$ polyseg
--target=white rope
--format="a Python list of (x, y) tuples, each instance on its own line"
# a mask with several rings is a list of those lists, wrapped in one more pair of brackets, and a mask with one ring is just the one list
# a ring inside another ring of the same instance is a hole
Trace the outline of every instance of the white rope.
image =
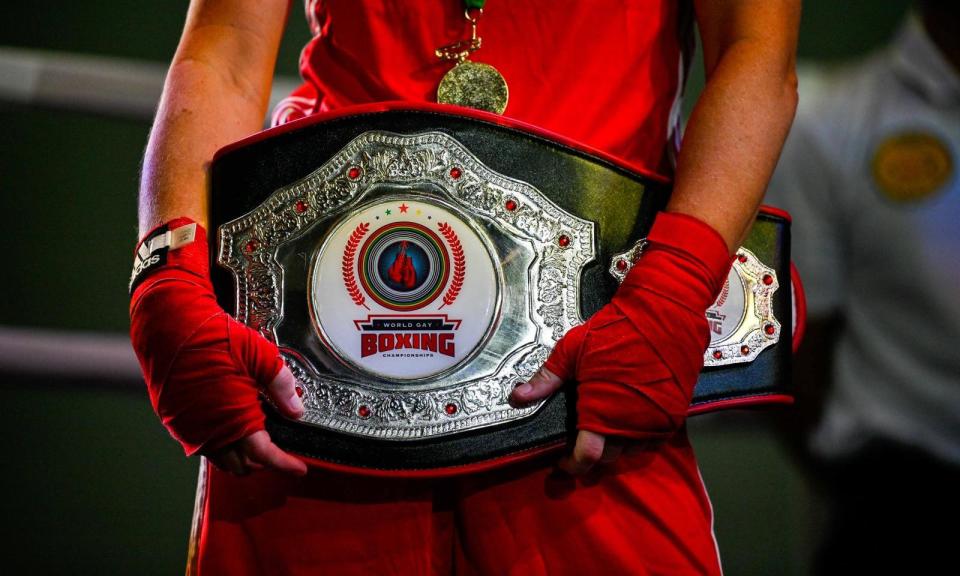
[(139, 365), (127, 336), (120, 334), (52, 331), (24, 328), (0, 327), (0, 372), (8, 382), (18, 377), (47, 380), (56, 383), (76, 381), (114, 385), (142, 386), (142, 378)]
[[(165, 64), (103, 56), (95, 56), (18, 48), (0, 47), (0, 101), (87, 113), (110, 117), (131, 118), (149, 121), (153, 118), (162, 89), (166, 70)], [(274, 82), (270, 110), (299, 84), (297, 78), (279, 77)]]
[[(16, 48), (0, 47), (0, 101), (30, 106), (60, 109), (109, 117), (130, 118), (148, 121), (152, 120), (163, 86), (167, 65), (111, 57), (82, 55)], [(119, 385), (142, 386), (142, 376), (128, 338), (124, 335), (78, 332), (50, 331), (0, 326), (0, 375), (38, 378), (61, 382), (80, 381)], [(294, 78), (276, 78), (271, 99), (271, 109), (300, 83)]]

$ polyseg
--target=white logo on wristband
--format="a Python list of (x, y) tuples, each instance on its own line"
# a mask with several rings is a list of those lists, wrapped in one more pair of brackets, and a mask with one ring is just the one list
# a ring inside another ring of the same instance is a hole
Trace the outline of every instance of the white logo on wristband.
[(135, 256), (129, 287), (131, 292), (145, 272), (166, 262), (166, 253), (171, 250), (175, 250), (191, 243), (195, 240), (197, 224), (191, 223), (172, 230), (165, 230), (165, 226), (156, 230), (153, 234), (142, 241)]

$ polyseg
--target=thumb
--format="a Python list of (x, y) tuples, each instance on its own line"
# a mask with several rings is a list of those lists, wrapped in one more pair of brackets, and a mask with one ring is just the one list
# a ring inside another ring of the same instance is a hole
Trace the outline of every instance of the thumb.
[(582, 324), (571, 329), (558, 341), (553, 350), (541, 369), (527, 382), (519, 385), (511, 393), (510, 402), (516, 405), (524, 405), (548, 397), (562, 386), (563, 382), (572, 378), (576, 371), (576, 361), (580, 354), (580, 350), (587, 332), (587, 324)]
[(531, 403), (547, 397), (551, 395), (563, 385), (564, 380), (549, 370), (544, 366), (527, 382), (521, 384), (513, 390), (510, 397), (511, 403), (518, 405), (523, 405)]
[(283, 365), (281, 369), (268, 385), (266, 389), (267, 395), (270, 399), (281, 411), (285, 416), (296, 419), (300, 418), (303, 415), (304, 409), (300, 396), (297, 389), (297, 382), (295, 377), (287, 366)]

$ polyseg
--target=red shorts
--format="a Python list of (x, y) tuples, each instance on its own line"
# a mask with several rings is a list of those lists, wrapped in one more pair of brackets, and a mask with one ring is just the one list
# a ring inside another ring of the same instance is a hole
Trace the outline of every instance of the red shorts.
[(460, 478), (436, 480), (394, 480), (343, 475), (315, 469), (302, 479), (263, 472), (239, 479), (206, 465), (201, 469), (201, 488), (190, 573), (243, 575), (264, 574), (583, 574), (604, 571), (635, 574), (720, 574), (719, 559), (712, 530), (712, 511), (684, 428), (669, 442), (629, 449), (613, 464), (602, 466), (578, 480), (554, 470), (554, 459), (534, 461), (491, 472)]

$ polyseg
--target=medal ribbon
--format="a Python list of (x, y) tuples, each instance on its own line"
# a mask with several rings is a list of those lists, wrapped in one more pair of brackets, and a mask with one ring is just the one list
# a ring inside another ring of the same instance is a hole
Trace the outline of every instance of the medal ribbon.
[[(482, 44), (482, 40), (477, 34), (479, 18), (482, 14), (482, 8), (486, 0), (464, 0), (465, 7), (464, 16), (471, 26), (471, 34), (469, 39), (461, 40), (448, 45), (443, 46), (435, 50), (435, 55), (442, 60), (449, 61), (463, 62), (468, 58), (471, 53), (479, 49)], [(471, 15), (472, 10), (479, 10), (477, 14)]]

